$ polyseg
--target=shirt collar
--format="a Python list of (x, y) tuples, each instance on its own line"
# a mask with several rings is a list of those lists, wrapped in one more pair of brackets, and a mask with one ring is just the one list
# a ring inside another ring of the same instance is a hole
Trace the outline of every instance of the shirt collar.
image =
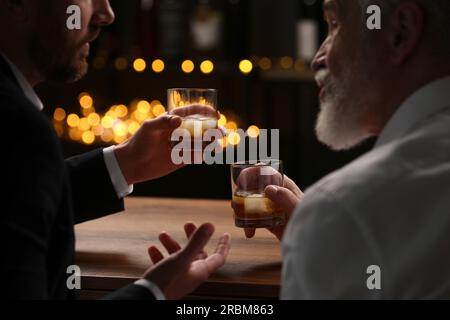
[(388, 143), (404, 135), (419, 121), (450, 107), (450, 77), (445, 77), (430, 83), (417, 91), (406, 100), (390, 120), (382, 132), (377, 142), (375, 147), (379, 147)]
[(42, 102), (33, 89), (25, 77), (22, 73), (4, 54), (0, 53), (0, 54), (4, 59), (11, 69), (18, 83), (24, 94), (31, 103), (40, 111), (42, 111), (44, 106)]

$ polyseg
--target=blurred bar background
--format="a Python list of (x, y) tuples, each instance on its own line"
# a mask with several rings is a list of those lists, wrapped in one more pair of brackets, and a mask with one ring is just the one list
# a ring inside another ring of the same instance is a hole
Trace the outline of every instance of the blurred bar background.
[[(232, 131), (241, 128), (257, 139), (259, 129), (280, 129), (280, 157), (285, 163), (285, 173), (304, 189), (328, 173), (344, 165), (372, 146), (373, 140), (350, 152), (331, 152), (317, 141), (314, 130), (318, 109), (318, 91), (309, 65), (316, 50), (326, 34), (320, 0), (110, 0), (117, 19), (113, 25), (104, 29), (99, 39), (91, 46), (90, 69), (87, 76), (75, 84), (43, 84), (36, 88), (45, 105), (46, 112), (61, 139), (66, 156), (122, 142), (131, 136), (146, 119), (151, 119), (165, 112), (167, 88), (183, 87), (214, 88), (219, 89), (219, 108), (223, 115), (220, 123)], [(135, 186), (134, 196), (229, 199), (231, 195), (229, 169), (227, 165), (196, 165), (187, 167), (168, 177)], [(223, 143), (233, 146), (244, 141), (229, 138)]]

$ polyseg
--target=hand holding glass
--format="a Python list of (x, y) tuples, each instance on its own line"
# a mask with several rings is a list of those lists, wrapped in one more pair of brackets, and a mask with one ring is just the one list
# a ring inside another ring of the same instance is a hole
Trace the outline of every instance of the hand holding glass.
[(283, 174), (282, 161), (278, 160), (268, 160), (256, 163), (248, 162), (239, 162), (231, 165), (232, 200), (232, 204), (235, 214), (235, 226), (242, 228), (271, 228), (281, 226), (286, 223), (286, 217), (281, 208), (277, 208), (273, 202), (267, 198), (264, 190), (268, 185), (283, 186)]
[[(168, 89), (168, 108), (169, 114), (178, 108), (195, 105), (210, 107), (214, 113), (216, 116), (217, 109), (217, 90), (213, 89), (200, 89), (178, 88), (176, 89)], [(213, 113), (206, 113), (204, 108), (197, 114), (193, 114), (183, 117), (183, 121), (180, 128), (185, 129), (189, 132), (194, 139), (198, 139), (202, 137), (205, 132), (210, 129), (217, 129), (218, 125), (217, 117), (212, 115)]]

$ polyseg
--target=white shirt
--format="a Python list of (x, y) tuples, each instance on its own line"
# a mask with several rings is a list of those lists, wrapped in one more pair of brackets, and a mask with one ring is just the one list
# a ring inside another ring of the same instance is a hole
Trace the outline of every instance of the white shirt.
[[(416, 92), (403, 103), (384, 129), (374, 149), (348, 165), (326, 177), (309, 189), (298, 207), (287, 228), (282, 247), (283, 263), (281, 299), (425, 299), (450, 298), (450, 76), (431, 83)], [(368, 272), (368, 266), (378, 266), (379, 270)]]
[[(128, 185), (120, 168), (114, 153), (114, 146), (112, 146), (107, 148), (103, 149), (104, 161), (113, 185), (117, 195), (120, 199), (132, 193), (133, 189), (133, 185)], [(42, 102), (33, 89), (20, 70), (4, 55), (0, 53), (10, 67), (24, 94), (27, 98), (39, 111), (43, 111), (43, 104)], [(146, 288), (154, 295), (156, 299), (161, 300), (165, 299), (164, 295), (156, 285), (145, 279), (140, 279), (135, 282), (135, 284)]]

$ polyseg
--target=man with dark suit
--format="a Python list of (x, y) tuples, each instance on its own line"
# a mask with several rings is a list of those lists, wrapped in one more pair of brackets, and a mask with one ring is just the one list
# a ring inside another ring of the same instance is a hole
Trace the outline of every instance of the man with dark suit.
[[(74, 224), (124, 210), (123, 198), (131, 192), (133, 184), (163, 176), (178, 169), (170, 159), (169, 138), (173, 130), (180, 126), (182, 116), (198, 110), (199, 106), (180, 109), (176, 115), (167, 115), (145, 123), (132, 139), (118, 146), (90, 152), (64, 161), (59, 141), (46, 117), (40, 111), (44, 107), (31, 87), (45, 80), (72, 82), (81, 78), (87, 71), (86, 57), (89, 53), (89, 42), (96, 38), (101, 27), (112, 23), (115, 17), (107, 0), (0, 0), (0, 108), (4, 121), (4, 132), (15, 133), (5, 139), (1, 160), (4, 189), (1, 195), (0, 237), (3, 248), (0, 270), (3, 280), (1, 296), (10, 299), (64, 299), (74, 296), (67, 286), (67, 268), (73, 264), (74, 242)], [(190, 241), (183, 250), (167, 233), (159, 237), (171, 256), (166, 260), (154, 246), (148, 250), (154, 264), (140, 280), (107, 297), (113, 299), (135, 299), (180, 298), (194, 289), (225, 262), (229, 247), (229, 235), (223, 235), (214, 254), (206, 258), (203, 250), (215, 229), (210, 223), (197, 228), (189, 223), (185, 228)], [(78, 5), (82, 14), (82, 29), (70, 31), (66, 28), (67, 8), (71, 5)], [(19, 124), (22, 130), (16, 130)]]

